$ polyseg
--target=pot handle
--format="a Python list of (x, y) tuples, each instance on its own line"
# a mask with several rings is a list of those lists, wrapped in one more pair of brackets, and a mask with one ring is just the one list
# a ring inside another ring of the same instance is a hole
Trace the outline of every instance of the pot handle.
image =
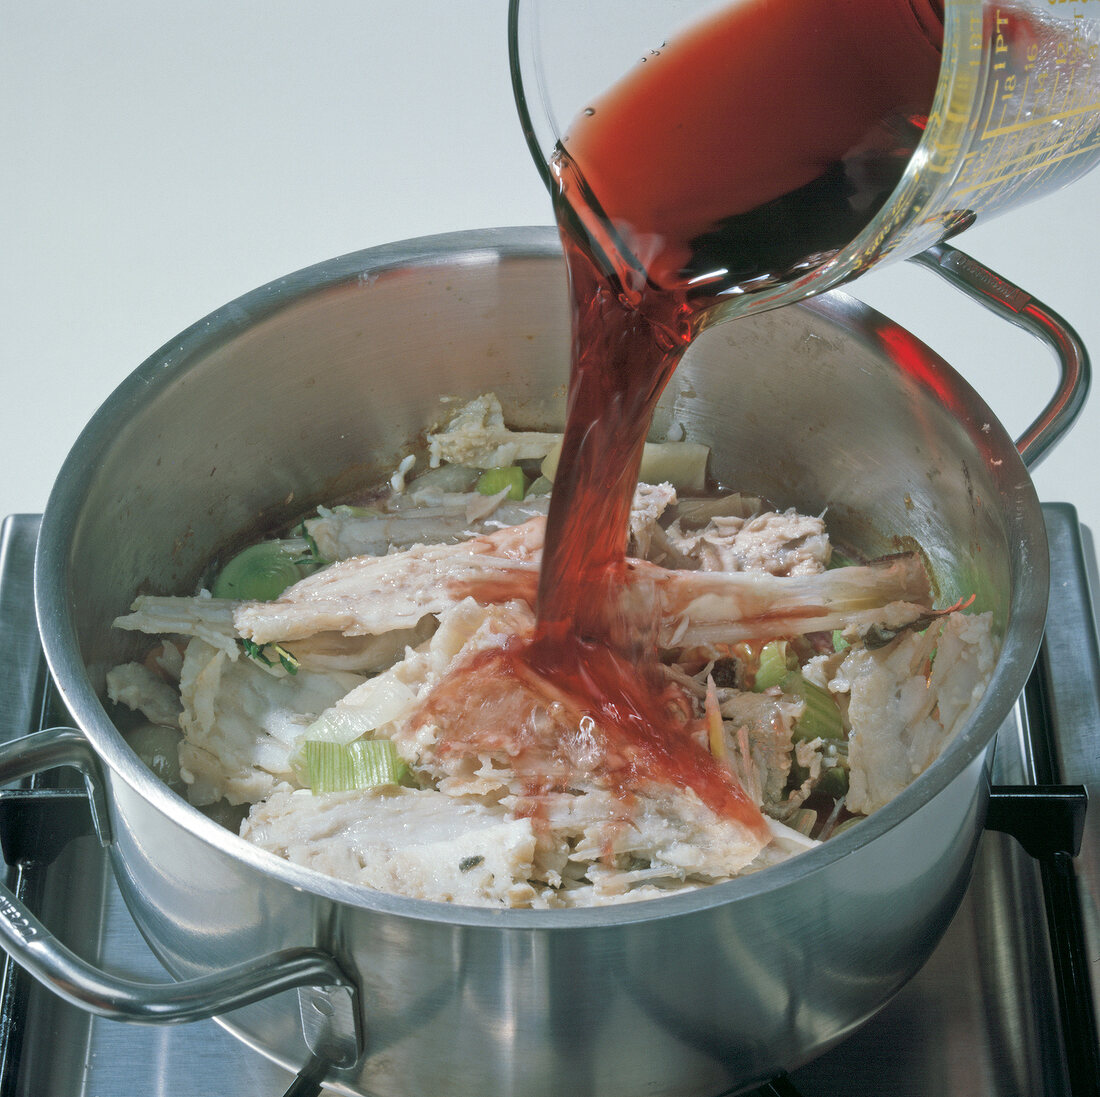
[(85, 736), (75, 729), (59, 727), (45, 730), (13, 740), (0, 746), (0, 785), (8, 784), (47, 770), (63, 766), (77, 769), (83, 777), (93, 824), (101, 845), (106, 849), (112, 841), (105, 785), (96, 754)]
[[(181, 1023), (208, 1018), (261, 1000), (287, 990), (298, 988), (304, 1036), (313, 1055), (336, 1067), (349, 1067), (359, 1058), (362, 1046), (355, 986), (330, 954), (315, 948), (287, 949), (231, 967), (217, 974), (161, 984), (140, 983), (103, 972), (65, 947), (9, 889), (0, 883), (0, 946), (30, 975), (67, 1002), (83, 1010), (108, 1019), (157, 1024)], [(89, 795), (94, 825), (102, 845), (110, 845), (105, 788), (95, 751), (82, 733), (69, 727), (43, 730), (0, 746), (0, 785), (46, 769), (69, 765), (82, 772)]]
[(1052, 398), (1016, 442), (1025, 466), (1033, 471), (1073, 424), (1083, 407), (1090, 386), (1091, 370), (1087, 351), (1075, 330), (1054, 311), (965, 253), (946, 243), (940, 243), (913, 257), (912, 261), (932, 270), (999, 316), (1022, 328), (1048, 344), (1054, 352), (1061, 372), (1058, 386)]

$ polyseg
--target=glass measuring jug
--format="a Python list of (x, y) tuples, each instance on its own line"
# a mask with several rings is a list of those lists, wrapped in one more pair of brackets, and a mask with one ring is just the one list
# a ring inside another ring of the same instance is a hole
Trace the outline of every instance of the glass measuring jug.
[[(913, 257), (973, 223), (1071, 182), (1092, 168), (1100, 157), (1100, 5), (1076, 0), (897, 0), (805, 2), (635, 0), (628, 7), (579, 0), (510, 0), (509, 31), (513, 84), (522, 124), (536, 162), (552, 192), (569, 192), (575, 227), (604, 265), (621, 270), (624, 280), (683, 281), (720, 308), (701, 311), (702, 322), (785, 304), (847, 281), (883, 260)], [(677, 221), (701, 194), (679, 179), (661, 202), (642, 197), (654, 172), (683, 162), (683, 177), (717, 178), (708, 197), (729, 179), (735, 217), (722, 217), (718, 205), (701, 216), (732, 230), (724, 235)], [(618, 178), (599, 160), (599, 141), (587, 135), (609, 113), (637, 148), (619, 152)], [(634, 94), (684, 55), (691, 58), (656, 94)], [(683, 134), (701, 114), (722, 119), (702, 153), (703, 137)], [(761, 168), (785, 156), (794, 167), (767, 180)], [(768, 238), (772, 254), (745, 261), (757, 237)], [(693, 246), (661, 254), (669, 239), (677, 234)], [(861, 111), (866, 115), (846, 137), (842, 127)], [(799, 237), (785, 251), (773, 242), (785, 234)], [(726, 42), (709, 52), (697, 48), (726, 34)], [(806, 189), (811, 163), (820, 176)], [(742, 80), (735, 69), (757, 67)]]

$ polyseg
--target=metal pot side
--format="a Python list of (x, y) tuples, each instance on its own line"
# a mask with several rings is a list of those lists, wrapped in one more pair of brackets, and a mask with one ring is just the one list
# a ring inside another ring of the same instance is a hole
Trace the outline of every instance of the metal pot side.
[[(36, 570), (36, 597), (47, 656), (64, 698), (106, 766), (115, 839), (111, 857), (134, 918), (169, 969), (178, 976), (205, 973), (288, 946), (316, 945), (331, 951), (360, 986), (367, 1051), (331, 1081), (347, 1092), (402, 1097), (434, 1090), (456, 1096), (559, 1093), (564, 1078), (575, 1094), (709, 1095), (789, 1070), (826, 1049), (877, 1010), (927, 958), (963, 895), (983, 816), (992, 738), (1023, 687), (1041, 636), (1048, 584), (1045, 533), (1035, 492), (1011, 441), (979, 397), (929, 349), (877, 313), (840, 294), (717, 327), (702, 335), (671, 382), (653, 427), (658, 438), (674, 427), (712, 446), (712, 472), (725, 484), (828, 515), (840, 538), (874, 554), (918, 543), (934, 568), (943, 604), (970, 592), (994, 612), (1002, 638), (1002, 659), (978, 714), (934, 768), (884, 810), (828, 844), (767, 872), (670, 899), (581, 912), (487, 911), (409, 900), (348, 886), (277, 860), (223, 830), (158, 784), (125, 745), (99, 700), (107, 667), (135, 654), (137, 640), (109, 628), (138, 592), (177, 593), (193, 588), (211, 557), (227, 544), (283, 523), (386, 472), (444, 411), (438, 397), (496, 391), (515, 425), (534, 427), (562, 422), (569, 338), (565, 279), (556, 235), (551, 229), (504, 229), (435, 237), (348, 255), (263, 287), (216, 312), (155, 354), (118, 389), (83, 432), (60, 476), (44, 517)], [(306, 1060), (297, 996), (284, 994), (224, 1018), (230, 1029), (292, 1068)]]

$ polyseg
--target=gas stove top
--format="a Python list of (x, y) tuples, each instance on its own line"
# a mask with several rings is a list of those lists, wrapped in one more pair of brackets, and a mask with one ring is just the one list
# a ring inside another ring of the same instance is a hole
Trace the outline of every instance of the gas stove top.
[[(1053, 586), (1046, 638), (1029, 686), (999, 733), (990, 816), (965, 902), (927, 966), (870, 1023), (831, 1052), (758, 1093), (807, 1097), (1083, 1097), (1100, 1094), (1094, 997), (1088, 969), (1100, 958), (1100, 821), (1095, 810), (1081, 825), (1081, 789), (1100, 788), (1100, 659), (1090, 591), (1093, 550), (1070, 505), (1049, 503), (1043, 507), (1051, 543)], [(315, 1091), (209, 1021), (161, 1029), (95, 1019), (65, 1004), (6, 962), (0, 975), (0, 1097), (207, 1097), (211, 1094), (288, 1095)], [(30, 787), (0, 793), (0, 835), (10, 867), (7, 881), (61, 940), (83, 957), (135, 980), (154, 982), (168, 978), (130, 921), (98, 843), (80, 834), (86, 811), (81, 791), (37, 777)], [(34, 617), (31, 578), (38, 517), (21, 514), (7, 519), (0, 534), (0, 739), (69, 722), (46, 672)]]

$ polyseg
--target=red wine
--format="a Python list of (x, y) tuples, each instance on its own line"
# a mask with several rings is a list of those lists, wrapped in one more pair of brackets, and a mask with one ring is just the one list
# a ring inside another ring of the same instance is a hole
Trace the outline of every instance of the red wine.
[(879, 210), (902, 175), (924, 127), (936, 87), (942, 52), (942, 4), (921, 0), (748, 0), (725, 9), (641, 61), (635, 70), (583, 112), (563, 139), (559, 160), (571, 160), (561, 216), (566, 233), (589, 242), (600, 265), (635, 283), (639, 278), (666, 289), (684, 288), (690, 296), (706, 296), (735, 284), (750, 289), (807, 269), (851, 241)]
[(569, 132), (551, 168), (558, 184), (555, 206), (568, 264), (573, 306), (573, 346), (564, 443), (553, 490), (538, 590), (538, 623), (533, 641), (481, 654), (460, 678), (433, 696), (431, 711), (441, 726), (463, 728), (447, 748), (468, 751), (505, 746), (526, 783), (533, 815), (541, 792), (569, 787), (579, 731), (596, 740), (587, 773), (625, 801), (650, 781), (690, 788), (713, 810), (763, 834), (764, 822), (728, 770), (703, 747), (691, 703), (663, 672), (656, 653), (653, 606), (644, 602), (644, 584), (624, 584), (629, 511), (653, 407), (692, 337), (698, 316), (724, 291), (785, 280), (848, 243), (877, 212), (904, 170), (930, 109), (939, 69), (943, 9), (929, 0), (749, 0), (731, 7), (654, 54), (584, 113)]

